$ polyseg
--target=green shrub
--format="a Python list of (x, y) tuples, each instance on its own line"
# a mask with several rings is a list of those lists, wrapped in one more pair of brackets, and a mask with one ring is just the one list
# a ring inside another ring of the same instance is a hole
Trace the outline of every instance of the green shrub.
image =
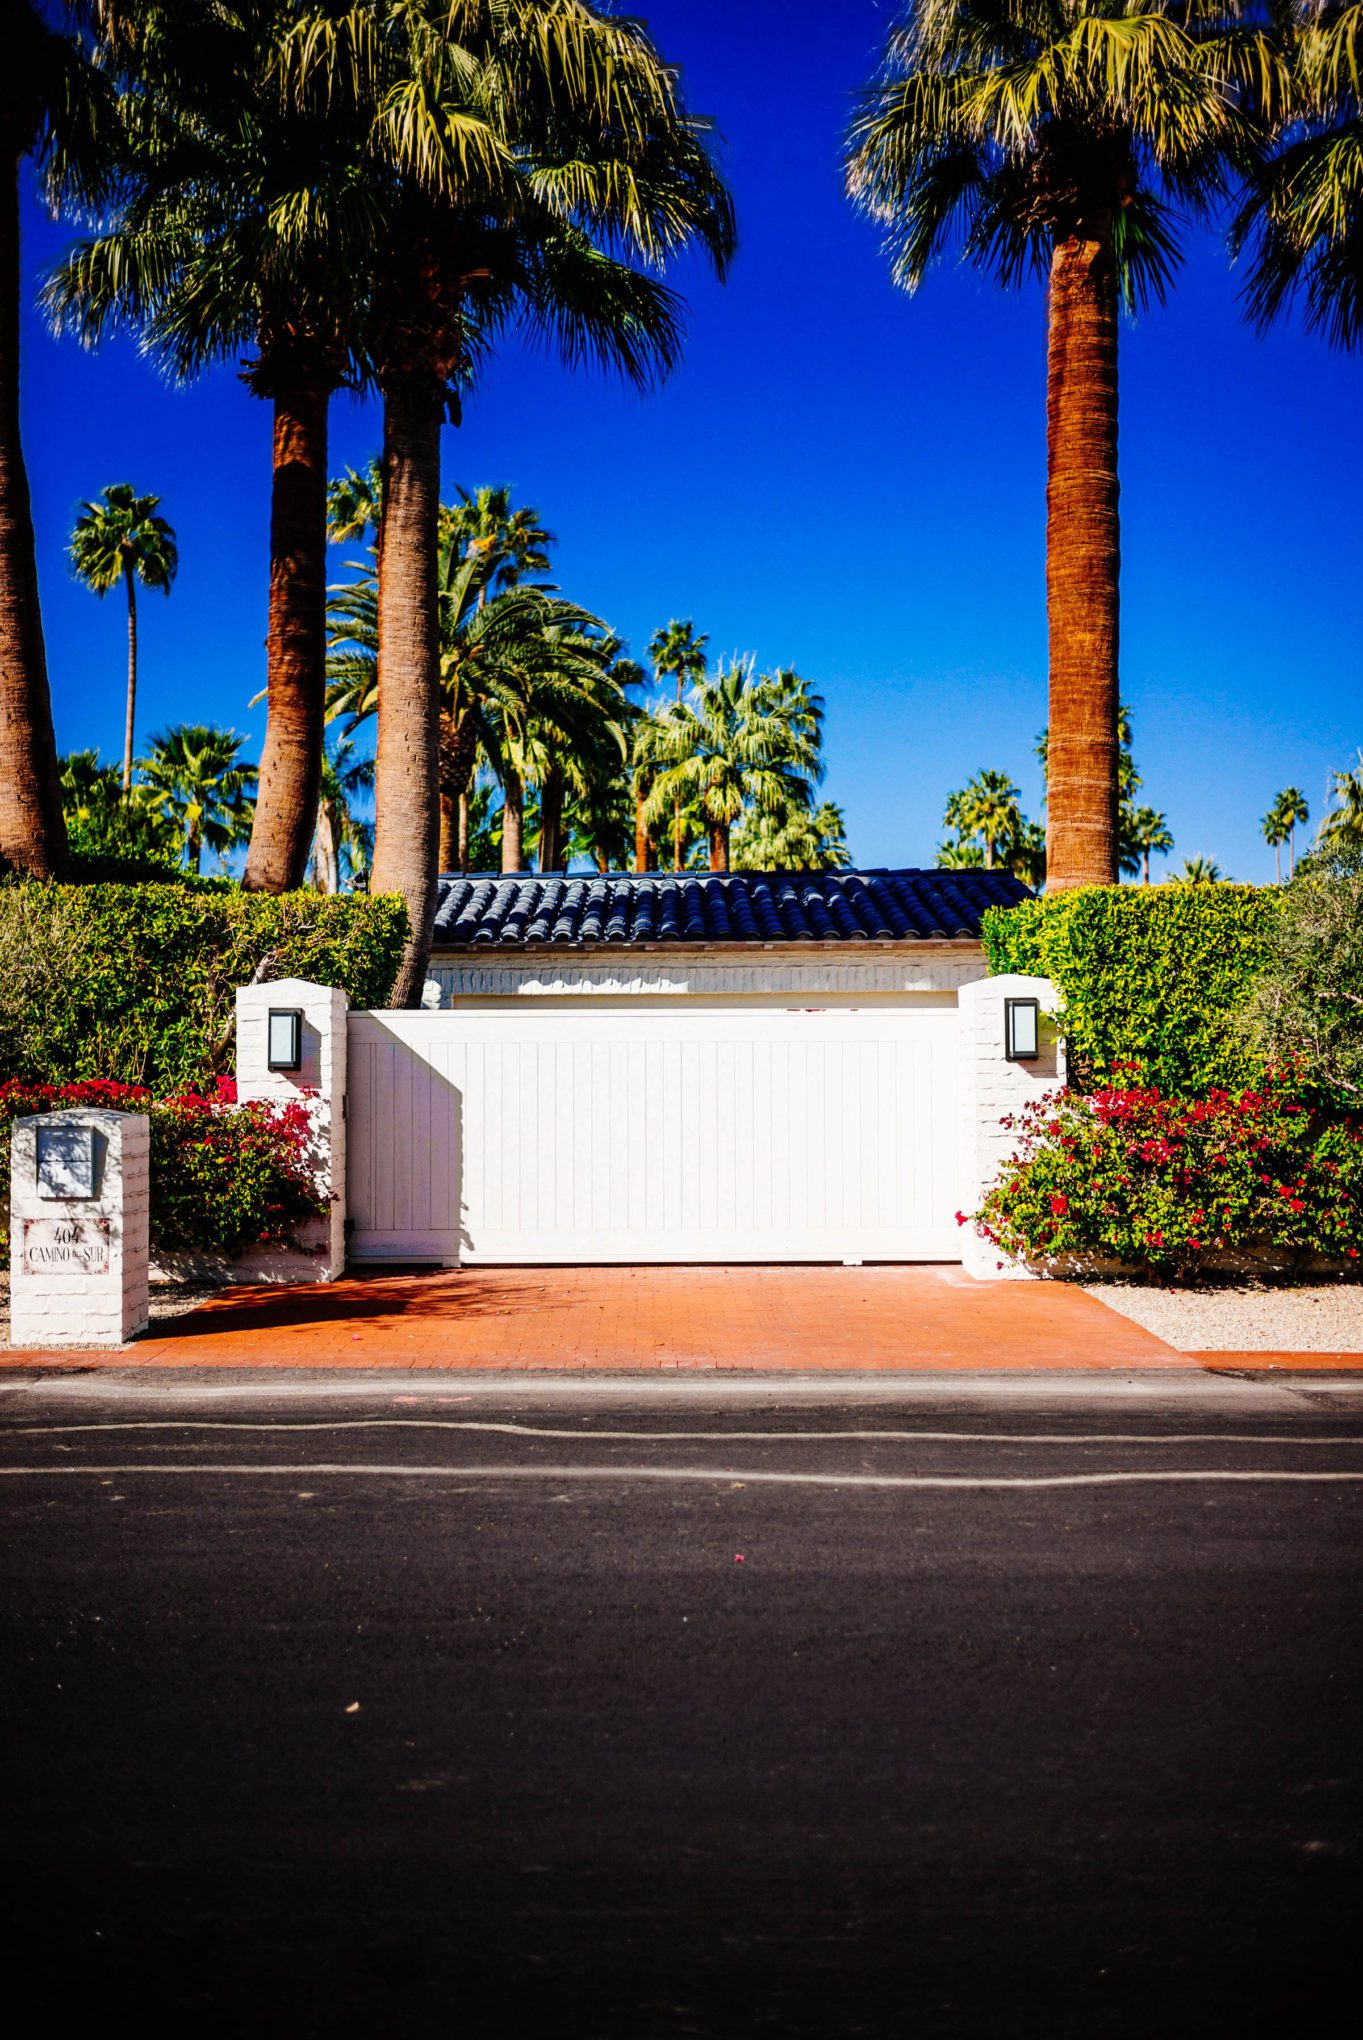
[(292, 1243), (299, 1225), (326, 1209), (316, 1182), (310, 1114), (302, 1100), (235, 1106), (235, 1085), (224, 1079), (210, 1098), (190, 1093), (157, 1101), (145, 1089), (95, 1081), (58, 1087), (9, 1081), (0, 1087), (0, 1267), (9, 1265), (8, 1202), (12, 1126), (16, 1118), (81, 1105), (107, 1110), (148, 1113), (150, 1118), (151, 1241), (154, 1252), (200, 1251), (235, 1256), (253, 1247)]
[(1289, 1249), (1359, 1265), (1359, 1242), (1363, 1235), (1363, 1117), (1331, 1116), (1302, 1101), (1290, 1079), (1271, 1075), (1259, 1088), (1234, 1094), (1218, 1090), (1195, 1102), (1168, 1097), (1153, 1088), (1107, 1089), (1090, 1096), (1067, 1090), (1042, 1099), (1012, 1120), (1018, 1148), (973, 1221), (982, 1237), (1016, 1257), (1091, 1256), (1187, 1277), (1210, 1258), (1246, 1248)]
[(343, 989), (355, 1007), (382, 1007), (391, 993), (406, 931), (405, 907), (397, 896), (246, 893), (232, 886), (156, 884), (0, 887), (0, 951), (5, 926), (23, 919), (26, 941), (42, 944), (44, 915), (77, 950), (77, 962), (27, 1015), (4, 1075), (55, 1085), (91, 1078), (147, 1087), (157, 1096), (206, 1087), (234, 1066), (234, 991), (249, 981), (295, 976)]
[(1264, 1054), (1275, 1062), (1291, 1061), (1306, 1073), (1324, 1097), (1356, 1110), (1363, 1102), (1363, 851), (1347, 850), (1336, 855), (1313, 853), (1282, 894), (1282, 912), (1275, 918), (1267, 967), (1256, 984), (1248, 1018), (1250, 1027)]
[(1197, 1098), (1216, 1088), (1243, 1089), (1261, 1076), (1265, 1060), (1244, 1020), (1254, 983), (1267, 962), (1281, 895), (1279, 889), (1225, 884), (1087, 888), (1025, 901), (1010, 909), (991, 908), (983, 918), (983, 940), (993, 973), (1017, 972), (1050, 977), (1064, 995), (1061, 1019), (1073, 1078), (1085, 1088), (1107, 1082), (1124, 1066), (1136, 1064), (1147, 1082), (1166, 1092)]

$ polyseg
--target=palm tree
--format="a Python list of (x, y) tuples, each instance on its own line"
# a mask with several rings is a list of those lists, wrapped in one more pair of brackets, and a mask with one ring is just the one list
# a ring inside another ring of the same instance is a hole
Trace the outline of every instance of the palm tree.
[(1265, 841), (1273, 849), (1275, 864), (1275, 884), (1281, 884), (1280, 848), (1288, 840), (1288, 829), (1277, 798), (1261, 821), (1261, 831)]
[(820, 754), (821, 700), (791, 671), (758, 676), (747, 661), (721, 665), (713, 680), (701, 680), (693, 689), (689, 700), (661, 709), (647, 724), (648, 759), (657, 773), (645, 802), (645, 820), (654, 826), (678, 805), (695, 805), (707, 833), (711, 871), (728, 871), (731, 828), (746, 809), (790, 817), (813, 807), (813, 786), (822, 773)]
[(1271, 324), (1300, 292), (1305, 300), (1305, 325), (1339, 347), (1354, 349), (1363, 337), (1363, 15), (1356, 0), (1292, 0), (1286, 23), (1287, 64), (1268, 62), (1259, 67), (1259, 92), (1278, 144), (1256, 164), (1232, 229), (1233, 252), (1251, 252), (1246, 297), (1250, 315), (1261, 328)]
[(94, 748), (68, 754), (59, 760), (61, 797), (71, 855), (162, 863), (175, 860), (179, 846), (176, 832), (149, 804), (145, 787), (137, 785), (125, 791), (117, 764), (102, 765)]
[(1133, 852), (1139, 857), (1142, 884), (1150, 885), (1150, 859), (1153, 854), (1167, 855), (1173, 850), (1174, 840), (1168, 824), (1166, 815), (1148, 806), (1131, 809), (1127, 832), (1127, 839)]
[(949, 796), (944, 820), (966, 839), (978, 839), (982, 846), (984, 868), (993, 869), (1000, 860), (1000, 856), (1020, 835), (1023, 824), (1019, 803), (1019, 789), (1004, 772), (983, 769), (965, 788)]
[(1318, 833), (1317, 846), (1328, 851), (1363, 850), (1363, 751), (1360, 751), (1358, 769), (1332, 774), (1331, 795), (1335, 804), (1323, 819)]
[(234, 732), (210, 726), (181, 724), (152, 736), (148, 755), (137, 762), (150, 808), (174, 824), (190, 872), (199, 872), (204, 846), (222, 856), (248, 842), (254, 803), (251, 797), (258, 777), (256, 768), (239, 760), (243, 737)]
[(5, 15), (5, 62), (0, 77), (0, 156), (5, 172), (0, 198), (0, 863), (43, 877), (65, 876), (67, 852), (38, 587), (30, 491), (22, 443), (19, 399), (21, 286), (19, 173), (24, 158), (33, 156), (50, 200), (100, 201), (105, 177), (104, 118), (107, 82), (89, 60), (88, 42), (80, 32), (82, 10), (73, 3), (62, 9), (68, 34), (51, 25), (57, 9), (38, 0), (22, 0)]
[(1187, 885), (1203, 885), (1222, 882), (1223, 874), (1214, 860), (1198, 856), (1185, 860), (1180, 871), (1173, 875), (1172, 883)]
[(1295, 827), (1309, 822), (1309, 808), (1304, 794), (1296, 787), (1288, 787), (1277, 796), (1274, 806), (1285, 829), (1289, 852), (1289, 879), (1293, 876), (1295, 869)]
[[(685, 685), (699, 681), (705, 674), (707, 663), (705, 647), (708, 643), (708, 634), (696, 635), (692, 620), (679, 621), (675, 619), (654, 633), (649, 645), (649, 653), (657, 679), (676, 678), (676, 703), (681, 704)], [(680, 804), (674, 803), (674, 871), (682, 868), (681, 826)]]
[(253, 354), (241, 378), (273, 411), (267, 658), (267, 723), (255, 824), (243, 882), (248, 888), (279, 891), (301, 884), (310, 851), (321, 770), (325, 677), (325, 502), (328, 405), (335, 389), (364, 375), (354, 356), (354, 333), (376, 224), (362, 172), (369, 122), (338, 87), (325, 108), (294, 89), (285, 67), (283, 37), (309, 10), (304, 0), (234, 0), (232, 7), (205, 7), (197, 0), (148, 0), (142, 7), (110, 9), (105, 58), (120, 78), (117, 203), (104, 230), (77, 246), (49, 281), (44, 297), (54, 323), (90, 344), (127, 325), (172, 376), (184, 379), (217, 362)]
[[(613, 743), (617, 766), (624, 752), (623, 725), (629, 711), (623, 688), (637, 680), (637, 669), (619, 657), (620, 646), (596, 618), (549, 587), (517, 580), (487, 600), (487, 583), (505, 570), (487, 546), (467, 545), (456, 512), (442, 512), (436, 619), (439, 653), (438, 784), (446, 816), (467, 815), (467, 800), (480, 754), (491, 762), (505, 789), (502, 853), (506, 869), (521, 869), (524, 783), (527, 772), (559, 775), (559, 792), (575, 781), (577, 753)], [(347, 716), (347, 733), (380, 708), (379, 573), (373, 560), (355, 564), (358, 578), (332, 591), (329, 711)], [(465, 868), (467, 843), (454, 844), (446, 826), (441, 843), (441, 869)]]
[(783, 871), (817, 871), (846, 869), (852, 862), (846, 839), (846, 822), (841, 808), (834, 802), (824, 801), (811, 812), (796, 811), (779, 818), (756, 810), (745, 815), (733, 832), (731, 843), (731, 865), (734, 870)]
[(984, 865), (984, 851), (981, 843), (958, 837), (953, 840), (949, 839), (938, 846), (934, 858), (934, 867), (940, 869), (981, 869)]
[(326, 743), (312, 861), (312, 879), (318, 890), (332, 895), (367, 872), (372, 853), (372, 825), (357, 814), (355, 804), (360, 796), (373, 794), (374, 760), (357, 753), (352, 736), (335, 732)]
[(641, 25), (578, 0), (408, 0), (377, 13), (361, 6), (320, 15), (295, 39), (300, 80), (323, 100), (339, 81), (357, 80), (372, 113), (373, 202), (384, 223), (373, 263), (366, 345), (384, 401), (384, 517), (379, 662), (382, 671), (374, 887), (404, 894), (411, 931), (393, 1002), (415, 1003), (424, 981), (439, 839), (437, 742), (440, 692), (435, 590), (439, 556), (439, 433), (445, 414), (456, 416), (481, 343), (513, 320), (553, 344), (569, 363), (595, 357), (645, 388), (679, 356), (679, 302), (651, 273), (672, 255), (694, 245), (723, 273), (734, 242), (731, 207), (705, 146), (703, 127), (682, 106), (675, 72), (663, 64)]
[(101, 598), (121, 580), (127, 592), (128, 662), (122, 785), (125, 796), (131, 787), (137, 681), (137, 623), (135, 593), (136, 581), (168, 595), (179, 565), (175, 534), (165, 518), (155, 513), (160, 497), (135, 495), (131, 483), (106, 485), (99, 503), (83, 502), (72, 536), (70, 554), (76, 576)]
[(1169, 0), (909, 0), (889, 36), (882, 71), (853, 122), (848, 145), (847, 187), (858, 204), (884, 224), (896, 282), (913, 291), (950, 241), (1009, 286), (1039, 274), (1048, 290), (1047, 600), (1050, 644), (1050, 765), (1046, 886), (1052, 891), (1116, 880), (1118, 868), (1118, 626), (1117, 335), (1119, 310), (1163, 299), (1178, 260), (1174, 207), (1201, 211), (1220, 188), (1223, 163), (1243, 149), (1246, 125), (1226, 84), (1233, 35)]

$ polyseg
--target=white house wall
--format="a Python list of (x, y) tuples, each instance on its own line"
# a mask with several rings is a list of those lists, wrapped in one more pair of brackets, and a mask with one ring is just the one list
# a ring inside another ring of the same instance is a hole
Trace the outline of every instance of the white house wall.
[(823, 994), (953, 992), (987, 974), (987, 965), (979, 944), (912, 944), (848, 957), (846, 943), (811, 957), (807, 946), (793, 955), (764, 947), (755, 953), (732, 947), (717, 955), (714, 950), (649, 952), (636, 947), (599, 961), (551, 951), (538, 956), (518, 950), (516, 959), (434, 953), (428, 974), (440, 985), (442, 1008), (468, 998), (593, 996), (636, 997), (687, 996), (702, 998), (795, 994), (808, 1000)]

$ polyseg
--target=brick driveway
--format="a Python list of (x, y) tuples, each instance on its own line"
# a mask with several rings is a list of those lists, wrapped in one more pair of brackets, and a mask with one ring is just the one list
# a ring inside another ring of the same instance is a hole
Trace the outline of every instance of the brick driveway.
[(1068, 1284), (975, 1281), (954, 1266), (769, 1266), (474, 1269), (351, 1277), (329, 1287), (230, 1289), (165, 1327), (164, 1333), (105, 1356), (4, 1353), (0, 1366), (231, 1367), (652, 1371), (665, 1369), (759, 1371), (1117, 1370), (1192, 1367), (1196, 1362)]

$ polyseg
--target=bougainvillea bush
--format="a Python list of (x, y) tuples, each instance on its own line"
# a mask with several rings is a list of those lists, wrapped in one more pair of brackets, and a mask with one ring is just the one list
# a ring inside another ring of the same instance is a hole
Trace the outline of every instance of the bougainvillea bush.
[(959, 1216), (1007, 1255), (1033, 1261), (1065, 1256), (1110, 1261), (1188, 1280), (1201, 1267), (1264, 1248), (1322, 1257), (1359, 1271), (1363, 1248), (1363, 1117), (1327, 1113), (1302, 1096), (1293, 1075), (1270, 1072), (1255, 1089), (1215, 1090), (1196, 1100), (1172, 1097), (1146, 1085), (1053, 1093), (1008, 1122), (1018, 1138), (1014, 1156), (977, 1214)]
[(149, 1114), (151, 1138), (151, 1243), (154, 1252), (203, 1252), (234, 1257), (250, 1248), (293, 1243), (298, 1226), (326, 1209), (317, 1180), (309, 1112), (304, 1102), (236, 1104), (232, 1081), (220, 1081), (212, 1097), (190, 1093), (155, 1101), (146, 1089), (96, 1080), (59, 1087), (10, 1081), (0, 1087), (0, 1265), (9, 1265), (8, 1200), (11, 1129), (16, 1117), (78, 1106)]

